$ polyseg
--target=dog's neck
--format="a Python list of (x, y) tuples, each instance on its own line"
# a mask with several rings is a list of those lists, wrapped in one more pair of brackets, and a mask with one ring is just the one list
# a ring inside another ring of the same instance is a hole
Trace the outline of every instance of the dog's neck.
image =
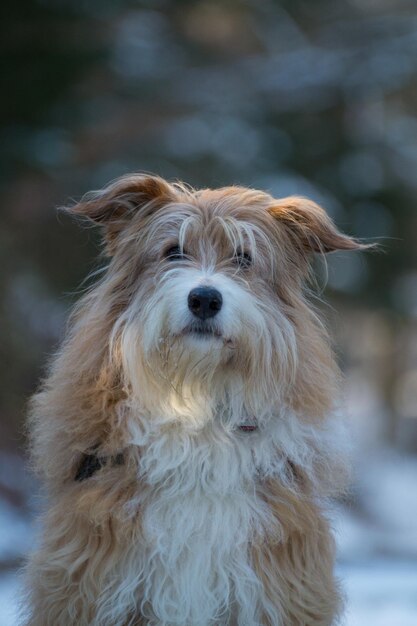
[[(102, 468), (108, 466), (119, 466), (125, 464), (125, 453), (120, 451), (115, 454), (109, 455), (105, 455), (99, 452), (102, 446), (100, 442), (84, 452), (77, 468), (74, 480), (78, 482), (82, 482), (91, 477)], [(250, 419), (246, 419), (236, 426), (236, 432), (247, 433), (249, 434), (258, 431), (259, 427), (256, 418)]]

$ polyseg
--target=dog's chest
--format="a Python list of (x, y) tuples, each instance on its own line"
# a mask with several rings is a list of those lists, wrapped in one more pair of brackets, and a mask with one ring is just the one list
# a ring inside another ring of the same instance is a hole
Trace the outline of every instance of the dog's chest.
[(242, 437), (236, 442), (185, 437), (157, 438), (148, 445), (142, 457), (141, 470), (149, 489), (143, 509), (143, 526), (146, 548), (142, 557), (145, 603), (156, 624), (184, 624), (196, 626), (205, 626), (212, 623), (228, 624), (232, 621), (231, 604), (235, 606), (233, 617), (236, 624), (256, 625), (262, 601), (262, 587), (251, 565), (250, 545), (255, 536), (263, 532), (269, 522), (267, 510), (256, 494), (257, 471), (249, 442)]

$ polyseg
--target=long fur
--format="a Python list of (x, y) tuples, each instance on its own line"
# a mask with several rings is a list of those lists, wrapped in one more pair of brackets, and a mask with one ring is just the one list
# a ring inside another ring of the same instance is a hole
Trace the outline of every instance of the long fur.
[[(335, 404), (338, 375), (325, 329), (305, 296), (312, 253), (361, 248), (360, 244), (339, 233), (321, 208), (304, 198), (275, 199), (265, 193), (238, 187), (199, 191), (152, 176), (137, 174), (120, 179), (104, 190), (90, 195), (70, 211), (102, 225), (109, 265), (99, 282), (81, 299), (70, 320), (67, 337), (53, 361), (39, 393), (32, 400), (30, 415), (33, 462), (45, 485), (46, 503), (39, 544), (27, 566), (28, 593), (24, 621), (27, 626), (177, 626), (320, 626), (332, 625), (340, 611), (340, 595), (333, 574), (333, 540), (322, 508), (326, 498), (344, 485), (346, 465)], [(211, 322), (211, 336), (197, 337), (186, 299), (191, 288), (209, 284), (221, 292), (224, 306)], [(124, 465), (108, 463), (84, 482), (74, 481), (82, 456), (91, 451), (109, 458), (123, 453)], [(176, 245), (184, 256), (170, 261), (165, 254)], [(238, 262), (243, 250), (252, 257), (250, 266)], [(257, 424), (253, 433), (240, 430), (241, 423)]]

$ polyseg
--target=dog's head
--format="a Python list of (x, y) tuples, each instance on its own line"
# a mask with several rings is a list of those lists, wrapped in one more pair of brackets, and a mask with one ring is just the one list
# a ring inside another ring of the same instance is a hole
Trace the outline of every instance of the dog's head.
[(304, 284), (308, 276), (312, 254), (361, 248), (361, 244), (338, 232), (331, 220), (319, 206), (305, 198), (293, 197), (277, 200), (266, 193), (241, 187), (195, 190), (178, 183), (171, 184), (156, 176), (138, 174), (121, 178), (102, 191), (91, 194), (70, 210), (102, 226), (110, 261), (105, 277), (94, 290), (95, 297), (89, 300), (90, 318), (102, 321), (106, 328), (110, 366), (118, 367), (126, 389), (154, 414), (208, 416), (222, 412), (227, 405), (228, 415), (256, 415), (258, 419), (285, 405), (316, 416), (328, 409), (333, 364), (324, 332), (304, 297)]

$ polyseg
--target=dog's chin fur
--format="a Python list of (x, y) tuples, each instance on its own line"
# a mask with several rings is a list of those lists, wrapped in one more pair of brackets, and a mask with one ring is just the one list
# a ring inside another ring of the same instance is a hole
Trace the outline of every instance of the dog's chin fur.
[[(304, 283), (308, 276), (310, 253), (361, 247), (351, 239), (340, 234), (319, 206), (297, 197), (278, 201), (261, 192), (237, 188), (197, 191), (147, 175), (126, 177), (80, 203), (72, 211), (104, 226), (110, 263), (103, 278), (85, 295), (73, 315), (67, 338), (53, 362), (44, 386), (32, 401), (31, 416), (34, 461), (47, 489), (48, 505), (39, 546), (27, 565), (28, 591), (25, 624), (33, 626), (125, 626), (130, 625), (327, 626), (337, 618), (341, 597), (333, 575), (333, 541), (320, 503), (341, 488), (346, 477), (346, 463), (335, 404), (338, 374), (324, 329), (305, 297)], [(205, 285), (220, 292), (223, 304), (216, 315), (206, 320), (197, 319), (187, 306), (189, 291)], [(83, 457), (92, 453), (109, 461), (82, 483), (74, 479)], [(171, 259), (165, 250), (177, 245), (184, 254)], [(243, 250), (251, 256), (252, 264), (239, 262)], [(111, 462), (123, 453), (123, 464)]]

